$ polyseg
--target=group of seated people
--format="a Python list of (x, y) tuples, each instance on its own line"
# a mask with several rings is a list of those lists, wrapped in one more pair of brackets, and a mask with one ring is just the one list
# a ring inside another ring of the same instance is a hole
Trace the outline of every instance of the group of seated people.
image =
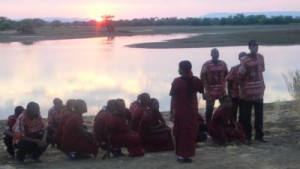
[[(56, 147), (68, 157), (71, 159), (78, 159), (95, 158), (100, 147), (104, 152), (101, 158), (108, 158), (112, 155), (116, 157), (124, 156), (121, 148), (127, 148), (129, 156), (134, 157), (143, 156), (145, 152), (153, 152), (170, 151), (174, 150), (174, 144), (171, 129), (167, 124), (159, 109), (159, 103), (157, 99), (153, 98), (147, 93), (143, 93), (138, 96), (136, 101), (132, 102), (128, 110), (123, 99), (114, 99), (108, 100), (107, 104), (98, 112), (94, 119), (93, 127), (91, 133), (85, 123), (82, 115), (87, 112), (87, 106), (84, 100), (69, 99), (64, 106), (61, 99), (55, 98), (53, 101), (54, 106), (48, 111), (48, 125), (45, 124), (40, 114), (40, 109), (39, 104), (32, 102), (28, 103), (25, 110), (22, 106), (16, 106), (14, 115), (9, 116), (4, 133), (4, 142), (7, 147), (7, 151), (11, 158), (15, 158), (18, 163), (24, 163), (26, 156), (37, 162), (40, 162), (40, 157), (50, 144), (52, 147)], [(243, 142), (244, 137), (241, 126), (232, 121), (230, 117), (230, 113), (231, 99), (226, 96), (220, 99), (221, 104), (214, 114), (208, 130), (204, 124), (204, 120), (199, 113), (199, 128), (197, 140), (194, 142), (205, 141), (207, 137), (206, 133), (207, 131), (214, 141), (221, 144), (230, 142), (236, 140)]]

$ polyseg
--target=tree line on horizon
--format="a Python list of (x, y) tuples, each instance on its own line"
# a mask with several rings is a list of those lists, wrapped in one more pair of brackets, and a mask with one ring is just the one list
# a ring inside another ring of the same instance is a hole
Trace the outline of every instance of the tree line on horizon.
[[(190, 17), (186, 18), (179, 18), (175, 17), (161, 18), (154, 17), (137, 19), (112, 21), (116, 27), (129, 26), (210, 26), (243, 25), (275, 25), (300, 24), (300, 17), (284, 16), (280, 16), (268, 17), (264, 15), (252, 15), (246, 16), (243, 14), (238, 14), (234, 16), (225, 17), (221, 18), (194, 18)], [(25, 19), (18, 21), (12, 20), (6, 17), (0, 17), (0, 31), (15, 30), (20, 33), (29, 34), (34, 34), (34, 28), (43, 27), (59, 27), (82, 26), (95, 26), (99, 24), (96, 20), (84, 21), (63, 22), (59, 20), (47, 21), (38, 18), (30, 19)]]

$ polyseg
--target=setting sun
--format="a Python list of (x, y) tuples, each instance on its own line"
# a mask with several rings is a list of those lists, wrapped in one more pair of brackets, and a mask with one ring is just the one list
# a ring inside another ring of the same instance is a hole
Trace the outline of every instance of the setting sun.
[(98, 22), (101, 22), (103, 19), (101, 17), (97, 17), (95, 20)]

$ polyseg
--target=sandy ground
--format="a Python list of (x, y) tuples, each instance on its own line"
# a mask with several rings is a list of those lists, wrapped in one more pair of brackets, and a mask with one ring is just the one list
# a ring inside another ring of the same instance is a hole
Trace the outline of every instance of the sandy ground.
[(225, 168), (232, 169), (300, 169), (300, 116), (299, 111), (291, 110), (289, 106), (279, 106), (267, 105), (265, 113), (265, 137), (270, 142), (266, 143), (253, 142), (250, 146), (246, 145), (232, 145), (225, 147), (214, 145), (210, 138), (205, 142), (198, 144), (197, 153), (193, 160), (193, 163), (187, 164), (180, 164), (176, 162), (176, 158), (173, 151), (169, 152), (155, 153), (147, 153), (144, 157), (134, 158), (128, 157), (112, 158), (103, 160), (101, 158), (102, 151), (97, 158), (93, 159), (77, 161), (71, 161), (55, 148), (48, 148), (41, 158), (42, 163), (35, 163), (29, 160), (23, 165), (16, 164), (14, 160), (9, 160), (6, 153), (2, 141), (0, 144), (0, 169), (28, 168), (32, 169), (39, 168), (48, 169), (52, 168), (61, 169), (92, 169), (96, 168), (123, 169), (132, 169), (136, 168), (151, 169), (162, 169), (171, 168), (175, 169), (179, 168), (202, 169), (221, 169)]

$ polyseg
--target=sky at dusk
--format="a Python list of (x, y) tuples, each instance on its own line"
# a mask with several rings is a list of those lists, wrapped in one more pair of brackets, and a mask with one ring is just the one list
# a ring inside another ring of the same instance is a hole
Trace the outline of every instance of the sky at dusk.
[(284, 11), (300, 11), (300, 0), (208, 0), (153, 0), (149, 1), (141, 0), (41, 0), (0, 0), (0, 16), (4, 16), (12, 19), (29, 18), (61, 17), (70, 18), (76, 17), (79, 18), (89, 18), (93, 19), (103, 15), (114, 15), (116, 19), (125, 19), (142, 18), (157, 17), (161, 18), (168, 17), (176, 17), (180, 18), (193, 17), (200, 17), (208, 13), (217, 12), (261, 12)]

